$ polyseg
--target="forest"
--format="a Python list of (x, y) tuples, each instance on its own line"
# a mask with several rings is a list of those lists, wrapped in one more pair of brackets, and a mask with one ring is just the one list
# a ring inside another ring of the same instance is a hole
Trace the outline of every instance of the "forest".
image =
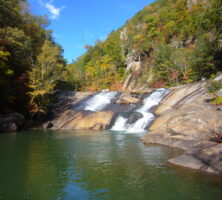
[(0, 89), (1, 93), (0, 98), (0, 107), (1, 113), (15, 111), (25, 114), (40, 112), (44, 112), (47, 104), (50, 100), (50, 96), (55, 91), (55, 87), (61, 78), (66, 66), (66, 62), (62, 55), (63, 51), (62, 47), (53, 40), (52, 33), (51, 31), (46, 29), (49, 22), (46, 16), (35, 16), (31, 14), (28, 3), (24, 0), (0, 0)]
[(144, 55), (151, 60), (150, 65), (141, 69), (137, 77), (139, 83), (148, 87), (168, 87), (195, 82), (204, 78), (207, 79), (214, 77), (222, 68), (222, 0), (201, 0), (197, 1), (179, 0), (158, 0), (147, 6), (126, 22), (126, 24), (115, 31), (112, 31), (104, 41), (97, 40), (93, 46), (85, 44), (85, 53), (78, 58), (72, 63), (68, 65), (63, 56), (63, 50), (61, 46), (55, 42), (52, 36), (52, 31), (48, 30), (49, 21), (46, 16), (36, 16), (31, 14), (27, 0), (0, 0), (0, 109), (2, 113), (15, 111), (28, 115), (35, 113), (42, 113), (46, 112), (48, 104), (53, 101), (53, 96), (56, 91), (63, 90), (88, 91), (98, 91), (103, 89), (116, 90), (122, 90), (123, 84), (127, 74), (135, 72), (130, 71), (126, 71), (127, 65), (127, 60), (137, 61)]
[(152, 4), (149, 5), (139, 12), (122, 27), (118, 30), (112, 32), (105, 41), (97, 41), (93, 47), (86, 46), (87, 52), (67, 67), (67, 81), (73, 82), (77, 89), (84, 90), (91, 90), (100, 89), (104, 87), (118, 90), (122, 85), (122, 81), (126, 75), (125, 71), (127, 59), (138, 60), (141, 55), (147, 55), (152, 61), (152, 79), (147, 82), (151, 75), (148, 71), (149, 66), (141, 70), (139, 77), (140, 81), (150, 87), (168, 87), (180, 84), (192, 83), (203, 78), (209, 78), (221, 69), (222, 32), (222, 2), (219, 0), (196, 1), (178, 0), (158, 0)]

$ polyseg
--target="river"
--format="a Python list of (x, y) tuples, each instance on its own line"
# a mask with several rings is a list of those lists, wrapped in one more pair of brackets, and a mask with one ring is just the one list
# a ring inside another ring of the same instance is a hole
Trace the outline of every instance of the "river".
[(138, 134), (107, 131), (94, 132), (96, 131), (64, 131), (58, 132), (27, 131), (18, 133), (0, 134), (0, 200), (20, 200), (24, 199), (39, 200), (86, 200), (90, 199), (99, 200), (186, 200), (222, 200), (222, 178), (193, 170), (183, 168), (172, 165), (167, 162), (167, 159), (178, 156), (181, 152), (181, 150), (159, 145), (151, 145), (145, 146), (140, 142)]

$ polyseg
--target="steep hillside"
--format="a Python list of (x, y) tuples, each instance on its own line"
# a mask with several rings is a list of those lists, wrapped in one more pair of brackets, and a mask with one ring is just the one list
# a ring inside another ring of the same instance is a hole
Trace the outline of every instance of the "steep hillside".
[(112, 32), (105, 41), (97, 41), (94, 46), (86, 45), (87, 52), (67, 67), (66, 77), (71, 87), (80, 90), (98, 90), (108, 88), (112, 90), (117, 89), (133, 89), (153, 87), (164, 87), (193, 82), (200, 80), (202, 78), (208, 78), (219, 71), (221, 69), (222, 31), (222, 2), (219, 0), (159, 0), (146, 7), (135, 15), (132, 19), (128, 20), (125, 25), (118, 30)]

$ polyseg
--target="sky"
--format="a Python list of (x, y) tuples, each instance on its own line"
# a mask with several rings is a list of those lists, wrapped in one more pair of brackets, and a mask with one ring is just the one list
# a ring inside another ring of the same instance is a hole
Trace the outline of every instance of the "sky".
[(55, 41), (59, 43), (63, 47), (64, 51), (64, 56), (67, 60), (69, 64), (86, 51), (84, 47), (86, 44), (93, 45), (97, 39), (104, 40), (112, 30), (116, 30), (126, 23), (126, 21), (135, 15), (138, 11), (142, 9), (149, 4), (155, 0), (28, 0), (30, 7), (32, 13), (36, 15), (47, 15), (50, 22), (48, 29), (52, 30)]

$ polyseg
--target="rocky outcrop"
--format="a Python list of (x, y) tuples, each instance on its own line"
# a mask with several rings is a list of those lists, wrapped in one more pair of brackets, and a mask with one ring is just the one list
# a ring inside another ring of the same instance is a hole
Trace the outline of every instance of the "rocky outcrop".
[(207, 6), (211, 3), (210, 2), (209, 0), (187, 0), (187, 8), (190, 10), (196, 5), (199, 3), (200, 4), (205, 4), (203, 5)]
[(218, 144), (211, 142), (212, 143), (208, 142), (201, 144), (194, 147), (188, 150), (182, 155), (176, 158), (170, 159), (169, 161), (170, 163), (190, 168), (204, 171), (217, 174), (222, 175), (222, 144)]
[[(222, 172), (220, 167), (218, 168), (222, 163), (217, 160), (222, 160), (221, 146), (220, 144), (209, 142), (210, 139), (216, 134), (222, 134), (222, 112), (217, 110), (217, 106), (208, 103), (208, 100), (214, 97), (206, 92), (205, 86), (205, 82), (200, 82), (198, 83), (173, 88), (171, 93), (162, 101), (160, 106), (155, 110), (155, 114), (159, 116), (155, 122), (149, 128), (150, 132), (141, 139), (145, 143), (157, 143), (184, 149), (185, 153), (181, 157), (170, 160), (170, 162), (176, 164), (192, 168), (199, 169), (210, 172), (218, 173)], [(196, 158), (197, 151), (201, 157)], [(214, 144), (214, 149), (210, 144)]]
[[(143, 94), (141, 94), (119, 93), (113, 98), (113, 102), (110, 103), (99, 112), (95, 111), (84, 110), (84, 106), (87, 101), (96, 94), (87, 92), (65, 92), (58, 95), (58, 103), (51, 107), (55, 108), (52, 110), (54, 118), (46, 122), (39, 127), (35, 127), (46, 130), (48, 129), (55, 130), (71, 130), (75, 129), (80, 130), (80, 129), (91, 130), (103, 130), (108, 129), (112, 121), (113, 116), (117, 113), (122, 112), (127, 112), (136, 106), (138, 102), (141, 102), (141, 98), (143, 98)], [(107, 90), (102, 92), (108, 92)], [(103, 98), (102, 100), (106, 102)], [(91, 103), (96, 103), (95, 101)]]
[[(135, 52), (130, 52), (132, 53), (128, 54), (126, 59), (127, 69), (126, 68), (127, 75), (125, 80), (123, 84), (123, 90), (130, 91), (136, 90), (147, 89), (147, 84), (153, 80), (153, 75), (152, 71), (153, 65), (153, 59), (150, 55), (149, 56), (150, 52), (147, 52), (138, 56)], [(147, 77), (143, 80), (142, 81), (144, 73), (146, 73)], [(137, 56), (133, 55), (136, 54)]]
[(199, 2), (196, 0), (187, 0), (187, 5), (188, 9), (193, 9), (191, 8)]
[(139, 61), (134, 61), (130, 63), (129, 63), (127, 67), (126, 72), (134, 71), (135, 73), (135, 71), (138, 72), (141, 70), (141, 62)]
[(52, 122), (53, 124), (53, 129), (60, 130), (102, 130), (107, 129), (111, 121), (113, 114), (113, 112), (107, 111), (100, 112), (96, 112), (84, 113), (80, 111), (79, 112), (75, 111), (69, 111), (71, 110), (67, 111), (58, 119)]
[(0, 116), (0, 132), (15, 132), (22, 128), (24, 125), (25, 118), (22, 114), (18, 113), (12, 113), (2, 116)]
[(128, 93), (122, 93), (117, 99), (115, 102), (115, 103), (120, 104), (124, 104), (137, 103), (141, 101), (140, 99), (134, 97)]

